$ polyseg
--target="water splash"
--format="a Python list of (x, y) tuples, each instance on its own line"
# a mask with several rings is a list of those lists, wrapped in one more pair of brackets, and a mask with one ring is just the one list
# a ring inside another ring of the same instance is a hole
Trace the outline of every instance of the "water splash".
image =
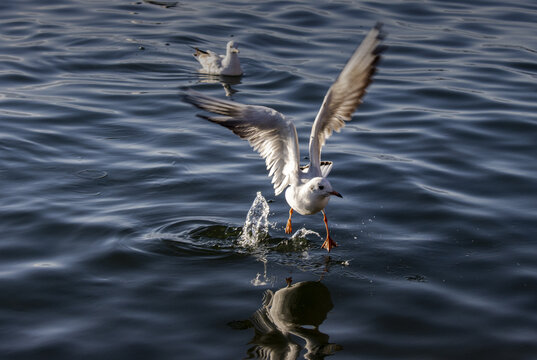
[(318, 242), (323, 239), (320, 234), (314, 231), (303, 228), (299, 228), (289, 239), (284, 239), (278, 244), (277, 249), (278, 251), (287, 252), (304, 252), (305, 256), (310, 256), (306, 254), (309, 247), (309, 244), (312, 243)]
[(254, 200), (251, 207), (248, 212), (242, 231), (239, 241), (239, 244), (244, 247), (254, 247), (261, 241), (268, 237), (268, 230), (269, 226), (268, 217), (270, 209), (266, 200), (260, 192), (257, 192), (256, 198)]
[(263, 263), (263, 269), (264, 267), (263, 274), (262, 274), (258, 272), (255, 278), (250, 281), (250, 283), (254, 286), (265, 286), (270, 283), (271, 283), (271, 279), (269, 278), (267, 268), (268, 261), (265, 257), (261, 257), (257, 260)]
[(298, 240), (306, 238), (309, 235), (313, 235), (319, 238), (320, 239), (322, 239), (321, 235), (318, 233), (312, 230), (304, 229), (306, 228), (302, 228), (298, 230), (292, 235), (291, 240)]

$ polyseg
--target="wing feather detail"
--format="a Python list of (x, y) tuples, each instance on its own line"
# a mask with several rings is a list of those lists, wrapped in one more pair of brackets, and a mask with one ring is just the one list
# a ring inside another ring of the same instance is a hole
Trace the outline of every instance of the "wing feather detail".
[(312, 128), (310, 139), (309, 150), (311, 165), (310, 170), (317, 176), (321, 175), (320, 163), (322, 147), (334, 131), (338, 132), (344, 127), (346, 122), (351, 120), (352, 114), (360, 104), (368, 86), (371, 82), (376, 69), (376, 65), (380, 58), (380, 54), (384, 48), (380, 44), (383, 38), (383, 34), (381, 30), (382, 24), (377, 23), (375, 27), (370, 31), (351, 57), (325, 96)]
[(227, 128), (240, 137), (248, 141), (251, 147), (265, 159), (266, 167), (272, 180), (276, 195), (280, 194), (289, 185), (299, 185), (299, 152), (297, 134), (294, 124), (280, 113), (273, 109), (261, 106), (245, 105), (204, 95), (190, 89), (184, 95), (184, 100), (201, 109), (222, 116), (213, 116), (197, 115)]

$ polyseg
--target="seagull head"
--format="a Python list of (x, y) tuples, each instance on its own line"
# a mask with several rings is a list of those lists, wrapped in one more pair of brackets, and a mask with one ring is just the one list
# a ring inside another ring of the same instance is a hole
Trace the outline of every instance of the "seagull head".
[(235, 47), (235, 45), (234, 41), (229, 41), (227, 44), (227, 50), (232, 53), (237, 53), (238, 55), (239, 51), (238, 48)]
[(322, 177), (317, 177), (312, 179), (308, 183), (308, 188), (311, 193), (320, 197), (328, 197), (332, 195), (342, 198), (341, 194), (333, 190), (330, 182), (326, 178)]

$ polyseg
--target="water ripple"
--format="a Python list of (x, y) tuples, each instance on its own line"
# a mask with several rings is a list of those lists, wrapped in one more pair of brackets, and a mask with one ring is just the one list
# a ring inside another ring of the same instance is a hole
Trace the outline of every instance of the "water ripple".
[[(50, 2), (31, 1), (1, 2), (0, 109), (0, 227), (4, 235), (0, 245), (0, 353), (17, 358), (71, 358), (106, 356), (112, 358), (176, 358), (179, 353), (195, 358), (239, 358), (250, 355), (247, 331), (230, 331), (224, 324), (251, 316), (267, 287), (282, 288), (290, 276), (295, 281), (323, 281), (335, 303), (322, 326), (322, 333), (341, 346), (337, 358), (531, 358), (537, 351), (535, 292), (537, 288), (535, 233), (537, 154), (535, 5), (530, 1), (476, 3), (406, 1), (402, 2), (302, 1), (145, 1), (124, 2), (65, 0)], [(326, 92), (359, 41), (377, 20), (385, 23), (387, 47), (374, 80), (352, 122), (325, 144), (322, 157), (335, 162), (330, 181), (345, 198), (332, 200), (327, 209), (333, 235), (340, 246), (328, 255), (319, 248), (325, 230), (321, 215), (296, 217), (298, 231), (291, 237), (283, 232), (289, 209), (282, 196), (275, 197), (262, 160), (234, 135), (195, 116), (197, 111), (179, 100), (181, 90), (189, 87), (220, 98), (273, 107), (289, 116), (296, 125), (304, 157), (312, 122)], [(191, 46), (222, 52), (229, 39), (238, 43), (245, 76), (234, 80), (199, 75)], [(271, 209), (265, 214), (269, 233), (246, 248), (239, 243), (251, 202), (260, 191)]]

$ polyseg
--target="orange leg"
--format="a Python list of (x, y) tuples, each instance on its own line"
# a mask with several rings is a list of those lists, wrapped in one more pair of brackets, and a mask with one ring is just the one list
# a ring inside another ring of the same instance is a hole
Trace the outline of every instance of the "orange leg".
[(292, 232), (291, 217), (293, 213), (293, 209), (291, 208), (289, 212), (289, 218), (287, 222), (286, 229), (285, 227), (285, 232), (286, 234), (290, 234)]
[(337, 247), (337, 244), (332, 239), (330, 236), (328, 227), (327, 218), (325, 213), (323, 209), (322, 211), (323, 215), (323, 219), (325, 224), (326, 229), (327, 237), (323, 244), (322, 244), (321, 248), (325, 248), (329, 253), (333, 247)]

